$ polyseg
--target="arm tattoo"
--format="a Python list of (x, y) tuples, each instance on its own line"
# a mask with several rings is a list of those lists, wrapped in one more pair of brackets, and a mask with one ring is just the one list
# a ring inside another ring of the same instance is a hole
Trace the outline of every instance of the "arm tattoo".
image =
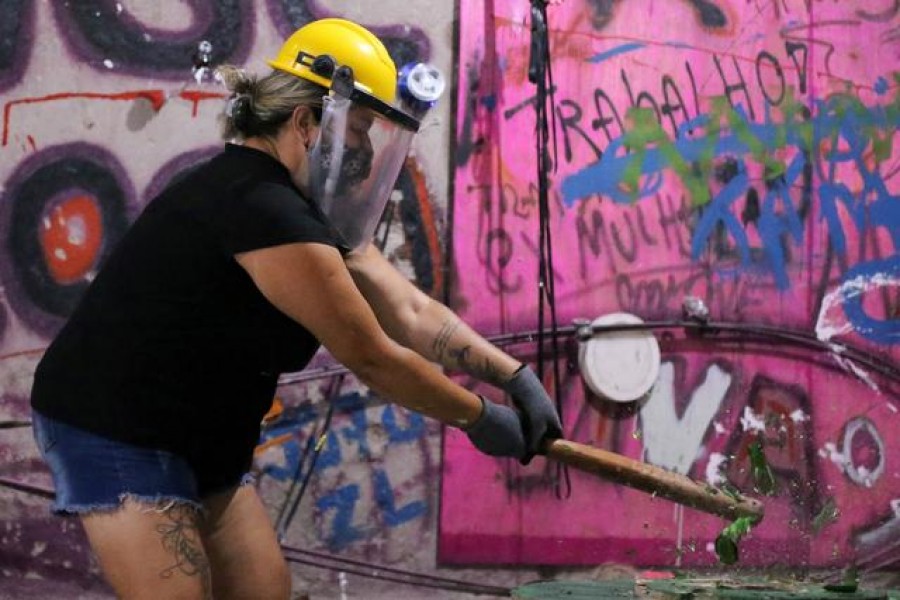
[(460, 369), (484, 382), (498, 384), (502, 381), (499, 370), (492, 364), (489, 359), (484, 359), (479, 366), (478, 360), (472, 360), (470, 356), (471, 346), (467, 345), (459, 349), (451, 349), (450, 354), (457, 362)]
[(161, 536), (161, 542), (164, 549), (174, 555), (175, 563), (159, 573), (161, 578), (168, 579), (178, 572), (188, 576), (199, 576), (206, 596), (211, 597), (211, 578), (209, 564), (202, 547), (200, 536), (196, 521), (198, 513), (192, 507), (183, 505), (175, 505), (162, 513), (169, 521), (156, 526), (156, 530)]
[(444, 323), (432, 343), (432, 348), (436, 358), (447, 366), (451, 366), (445, 362), (455, 361), (456, 367), (484, 382), (498, 384), (502, 382), (502, 378), (498, 369), (486, 358), (479, 362), (476, 358), (472, 358), (472, 345), (466, 345), (459, 348), (452, 347), (450, 343), (451, 338), (461, 325), (460, 320), (449, 320)]
[(439, 331), (432, 344), (432, 348), (436, 356), (439, 360), (443, 360), (445, 357), (448, 349), (449, 341), (452, 336), (460, 326), (460, 321), (456, 320), (449, 320), (444, 323)]

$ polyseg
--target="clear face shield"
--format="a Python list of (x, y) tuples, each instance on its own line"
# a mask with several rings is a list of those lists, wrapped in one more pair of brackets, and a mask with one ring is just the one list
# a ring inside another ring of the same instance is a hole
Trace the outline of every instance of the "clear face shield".
[(354, 88), (350, 70), (342, 66), (334, 75), (330, 96), (325, 97), (318, 137), (310, 151), (310, 187), (313, 198), (350, 247), (356, 249), (371, 241), (409, 150), (412, 139), (418, 128), (418, 121), (404, 112)]

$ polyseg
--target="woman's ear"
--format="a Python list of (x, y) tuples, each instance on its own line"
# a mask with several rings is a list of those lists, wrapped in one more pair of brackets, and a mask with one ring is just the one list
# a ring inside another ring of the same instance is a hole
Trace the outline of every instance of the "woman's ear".
[(312, 144), (315, 125), (315, 119), (309, 107), (305, 106), (299, 106), (295, 108), (291, 118), (293, 127), (300, 137), (301, 141), (307, 149)]

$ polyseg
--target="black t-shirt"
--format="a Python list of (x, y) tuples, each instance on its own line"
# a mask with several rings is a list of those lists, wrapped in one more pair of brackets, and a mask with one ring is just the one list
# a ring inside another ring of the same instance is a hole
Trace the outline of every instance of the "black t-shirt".
[(312, 334), (269, 303), (234, 258), (235, 253), (293, 242), (324, 243), (347, 251), (318, 208), (300, 195), (285, 167), (262, 151), (229, 144), (222, 153), (183, 176), (150, 203), (109, 257), (77, 307), (38, 365), (32, 392), (32, 406), (44, 415), (114, 439), (175, 452), (188, 459), (202, 478), (233, 478), (235, 470), (246, 469), (259, 435), (259, 425), (272, 400), (279, 373), (304, 368), (320, 345)]

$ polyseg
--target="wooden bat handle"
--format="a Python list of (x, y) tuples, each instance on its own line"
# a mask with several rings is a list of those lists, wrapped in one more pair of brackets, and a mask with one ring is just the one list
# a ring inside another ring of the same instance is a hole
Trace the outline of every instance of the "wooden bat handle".
[(545, 449), (547, 457), (573, 467), (630, 487), (659, 496), (695, 509), (733, 520), (739, 517), (749, 517), (759, 522), (764, 516), (764, 506), (757, 500), (740, 496), (736, 498), (702, 482), (696, 481), (683, 475), (612, 452), (568, 440), (556, 439), (547, 443)]

